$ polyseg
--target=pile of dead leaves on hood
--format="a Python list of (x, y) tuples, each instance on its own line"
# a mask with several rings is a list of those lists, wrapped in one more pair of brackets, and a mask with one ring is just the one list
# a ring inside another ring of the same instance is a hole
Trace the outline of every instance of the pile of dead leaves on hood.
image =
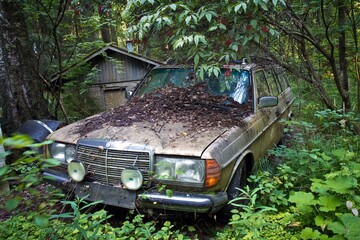
[(199, 84), (186, 88), (178, 88), (170, 86), (156, 90), (151, 93), (139, 97), (135, 97), (130, 101), (125, 104), (93, 117), (84, 120), (85, 122), (79, 126), (76, 132), (81, 135), (85, 135), (93, 130), (100, 129), (104, 124), (117, 127), (128, 126), (138, 122), (146, 121), (151, 123), (168, 122), (182, 122), (186, 123), (190, 130), (207, 129), (205, 128), (220, 126), (225, 127), (229, 127), (242, 125), (242, 119), (250, 114), (253, 111), (249, 105), (243, 105), (226, 96), (214, 96), (208, 93), (204, 84)]

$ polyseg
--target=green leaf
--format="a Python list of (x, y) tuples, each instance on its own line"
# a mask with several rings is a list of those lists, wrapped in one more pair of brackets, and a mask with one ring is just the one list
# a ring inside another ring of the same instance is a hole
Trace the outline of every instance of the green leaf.
[(166, 189), (166, 196), (171, 197), (173, 196), (173, 191), (169, 189)]
[(21, 135), (19, 134), (12, 137), (4, 139), (4, 146), (10, 146), (13, 148), (19, 149), (22, 148), (27, 147), (32, 144), (33, 144), (33, 139), (32, 139), (27, 135)]
[(38, 148), (44, 146), (44, 145), (48, 145), (54, 142), (52, 141), (54, 140), (49, 140), (39, 143), (30, 144), (28, 147), (34, 148)]
[(268, 9), (267, 2), (264, 2), (260, 0), (259, 3), (259, 4), (263, 10), (268, 11)]
[(232, 217), (232, 221), (236, 221), (240, 219), (241, 218), (239, 214), (233, 214)]
[(177, 40), (174, 44), (174, 49), (181, 48), (183, 47), (184, 43), (183, 39), (181, 38)]
[(169, 7), (174, 11), (175, 11), (177, 7), (176, 4), (170, 4)]
[(200, 36), (199, 35), (195, 35), (194, 40), (195, 45), (198, 46), (200, 38)]
[(233, 44), (231, 48), (233, 50), (237, 52), (239, 48), (237, 44)]
[(209, 23), (210, 21), (211, 23), (212, 18), (212, 14), (208, 13), (207, 12), (205, 16)]
[(307, 227), (301, 231), (301, 235), (300, 235), (302, 239), (319, 239), (320, 235), (321, 235), (319, 231), (315, 230), (315, 231), (308, 227)]
[(337, 193), (344, 194), (351, 193), (351, 189), (356, 188), (358, 187), (357, 180), (357, 179), (351, 176), (338, 176), (332, 179), (328, 179), (325, 181), (326, 185), (328, 185), (331, 190)]
[(237, 5), (236, 5), (234, 9), (235, 13), (237, 13), (242, 6), (241, 3)]
[(227, 29), (225, 25), (223, 24), (219, 24), (219, 28), (225, 30)]
[(5, 156), (11, 155), (11, 152), (10, 151), (6, 151), (4, 152), (0, 152), (0, 159), (4, 159), (7, 157)]
[(257, 20), (253, 19), (250, 21), (250, 25), (254, 28), (256, 28), (258, 23), (257, 24)]
[(254, 37), (255, 42), (258, 43), (260, 42), (260, 36), (257, 34), (255, 34)]
[(343, 236), (347, 239), (357, 239), (360, 234), (360, 227), (359, 229), (360, 223), (360, 218), (348, 213), (347, 214), (343, 214), (339, 217), (339, 221), (330, 223), (327, 227), (336, 234), (342, 235)]
[(1, 167), (0, 170), (0, 177), (1, 177), (6, 174), (8, 169), (9, 169), (9, 167), (5, 165), (6, 166)]
[(317, 215), (314, 220), (315, 220), (315, 225), (321, 227), (321, 228), (323, 231), (326, 227), (331, 221), (326, 219), (322, 216), (321, 215)]
[(188, 226), (188, 231), (193, 232), (197, 231), (196, 230), (193, 226)]
[(320, 210), (325, 212), (334, 211), (335, 211), (337, 207), (341, 205), (341, 201), (340, 200), (337, 196), (331, 195), (323, 195), (325, 196), (320, 196), (317, 202), (320, 206)]
[(296, 203), (298, 205), (313, 205), (314, 195), (311, 193), (303, 192), (299, 191), (301, 192), (296, 192), (289, 197), (288, 201), (294, 203)]
[(345, 157), (346, 153), (346, 150), (344, 149), (335, 149), (337, 150), (333, 150), (331, 153), (335, 156), (341, 158)]
[(218, 26), (214, 26), (210, 27), (208, 31), (210, 31), (208, 32), (214, 31), (218, 29)]
[(36, 225), (42, 228), (47, 227), (49, 225), (49, 221), (48, 217), (41, 215), (37, 215), (36, 217), (35, 215), (34, 221)]
[(204, 79), (205, 70), (203, 66), (200, 68), (200, 74), (199, 75), (200, 79)]
[(6, 201), (5, 206), (8, 211), (11, 211), (17, 208), (20, 203), (21, 199), (20, 197), (16, 197), (12, 198)]
[(185, 20), (186, 24), (186, 25), (190, 25), (189, 24), (191, 20), (191, 16), (188, 16), (188, 18), (187, 16)]
[(325, 194), (330, 188), (330, 187), (326, 185), (324, 181), (320, 179), (310, 179), (312, 182), (310, 189), (313, 193), (314, 192)]
[(242, 7), (244, 11), (245, 13), (247, 9), (247, 6), (245, 2), (241, 2)]
[(42, 167), (44, 168), (58, 166), (60, 165), (60, 161), (58, 159), (50, 158), (48, 159), (44, 159), (43, 161), (44, 165)]
[(194, 58), (194, 68), (196, 69), (199, 63), (199, 56), (197, 53)]
[(328, 228), (336, 234), (342, 235), (346, 233), (346, 230), (344, 226), (339, 222), (333, 222), (329, 224)]

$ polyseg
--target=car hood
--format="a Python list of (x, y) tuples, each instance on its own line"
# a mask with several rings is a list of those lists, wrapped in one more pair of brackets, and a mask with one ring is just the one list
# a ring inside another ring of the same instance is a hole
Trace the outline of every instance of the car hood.
[(76, 144), (78, 140), (82, 138), (95, 139), (107, 139), (113, 141), (121, 141), (124, 145), (135, 144), (145, 145), (154, 148), (156, 154), (166, 154), (201, 157), (206, 148), (223, 134), (229, 130), (229, 127), (223, 127), (219, 126), (210, 128), (193, 130), (185, 123), (180, 122), (174, 123), (162, 123), (138, 122), (129, 126), (119, 127), (110, 126), (105, 124), (101, 128), (89, 132), (83, 136), (76, 132), (76, 130), (80, 125), (84, 124), (84, 120), (80, 122), (68, 125), (51, 134), (48, 138), (57, 141), (68, 143)]

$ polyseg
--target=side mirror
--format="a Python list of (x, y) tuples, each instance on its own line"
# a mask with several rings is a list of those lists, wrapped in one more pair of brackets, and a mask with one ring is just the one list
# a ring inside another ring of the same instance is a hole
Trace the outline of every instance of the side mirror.
[(260, 97), (258, 101), (258, 105), (259, 109), (265, 108), (268, 107), (273, 107), (278, 105), (278, 97), (272, 96), (263, 96), (265, 97)]
[(128, 99), (129, 100), (133, 94), (133, 90), (132, 90), (128, 88), (126, 88), (125, 91), (125, 95), (126, 99)]

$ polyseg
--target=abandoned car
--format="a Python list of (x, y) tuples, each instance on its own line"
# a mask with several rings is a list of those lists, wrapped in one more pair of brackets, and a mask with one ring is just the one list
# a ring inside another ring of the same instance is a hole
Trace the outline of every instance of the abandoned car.
[(66, 126), (52, 133), (48, 138), (54, 141), (45, 151), (46, 156), (60, 160), (61, 164), (44, 172), (50, 182), (68, 191), (73, 191), (78, 197), (86, 197), (90, 201), (102, 200), (102, 203), (128, 209), (169, 210), (213, 214), (226, 206), (229, 201), (235, 197), (238, 192), (237, 188), (244, 185), (256, 161), (265, 155), (267, 150), (275, 146), (282, 138), (283, 128), (278, 120), (290, 118), (293, 95), (282, 70), (265, 64), (241, 64), (226, 66), (216, 74), (208, 75), (194, 71), (191, 67), (156, 67), (146, 76), (132, 94), (129, 102), (105, 112)]

